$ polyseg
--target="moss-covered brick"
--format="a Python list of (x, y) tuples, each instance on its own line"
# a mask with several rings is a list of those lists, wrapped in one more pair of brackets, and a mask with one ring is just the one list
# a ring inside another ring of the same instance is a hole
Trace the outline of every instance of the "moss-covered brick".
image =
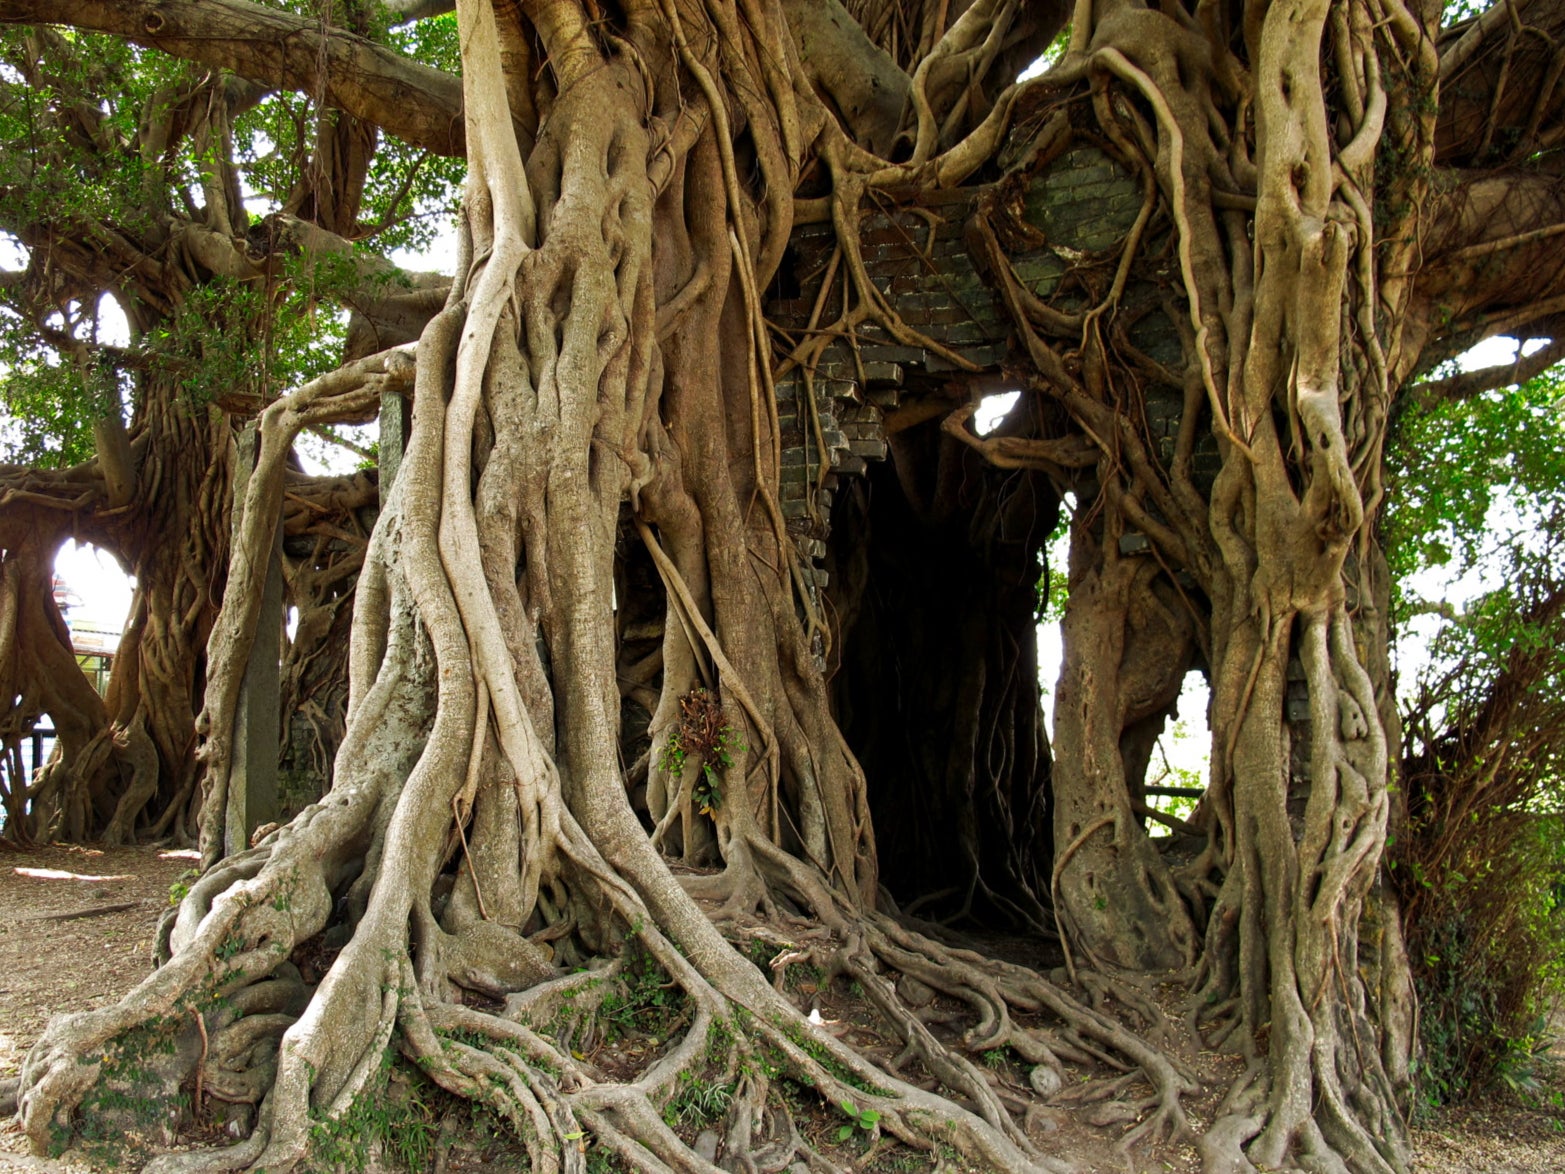
[(1028, 223), (1041, 230), (1050, 244), (1095, 251), (1108, 248), (1124, 236), (1132, 226), (1140, 206), (1141, 190), (1135, 179), (1096, 148), (1083, 148), (1067, 152), (1032, 183), (1026, 194), (1023, 216)]

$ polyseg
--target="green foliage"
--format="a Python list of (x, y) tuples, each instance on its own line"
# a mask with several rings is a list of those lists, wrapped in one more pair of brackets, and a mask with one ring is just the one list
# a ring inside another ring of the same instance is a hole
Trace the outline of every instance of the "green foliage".
[(1040, 624), (1056, 624), (1062, 621), (1069, 592), (1068, 570), (1070, 513), (1062, 510), (1057, 524), (1044, 547), (1041, 555), (1042, 565), (1037, 586), (1038, 600), (1035, 610), (1036, 621)]
[(201, 876), (199, 869), (185, 869), (170, 886), (168, 898), (170, 906), (178, 906), (189, 893), (192, 882)]
[[(182, 1092), (171, 1100), (163, 1094), (163, 1084), (155, 1069), (159, 1060), (173, 1055), (177, 1048), (177, 1022), (174, 1018), (153, 1017), (113, 1038), (100, 1056), (83, 1056), (80, 1062), (99, 1064), (97, 1079), (81, 1100), (75, 1123), (85, 1149), (99, 1161), (111, 1166), (123, 1165), (129, 1150), (139, 1145), (146, 1132), (171, 1123), (189, 1102)], [(68, 1128), (55, 1133), (52, 1140), (62, 1153), (71, 1140)]]
[(873, 1109), (859, 1109), (852, 1101), (844, 1100), (838, 1105), (850, 1119), (850, 1123), (838, 1128), (835, 1139), (840, 1143), (845, 1142), (854, 1135), (855, 1127), (868, 1135), (875, 1131), (881, 1118), (881, 1113)]
[[(775, 1024), (793, 1044), (808, 1055), (835, 1079), (848, 1086), (871, 1095), (892, 1096), (889, 1091), (864, 1081), (854, 1071), (843, 1065), (821, 1041), (802, 1029), (792, 1020), (778, 1019)], [(790, 1068), (786, 1058), (763, 1046), (760, 1050), (763, 1069), (768, 1077), (775, 1078), (788, 1072)]]
[[(336, 365), (349, 304), (366, 293), (363, 258), (350, 253), (302, 258), (274, 248), (265, 275), (240, 280), (206, 272), (189, 235), (224, 230), (208, 205), (232, 192), (243, 206), (229, 209), (233, 234), (248, 236), (252, 261), (272, 247), (254, 221), (285, 210), (309, 218), (315, 206), (308, 194), (318, 182), (318, 136), (348, 116), (320, 108), (312, 96), (277, 91), (238, 106), (230, 127), (210, 123), (226, 75), (115, 38), (62, 29), (0, 29), (0, 247), (8, 269), (28, 268), (33, 277), (0, 293), (0, 457), (40, 467), (69, 467), (91, 457), (93, 420), (122, 407), (135, 417), (152, 401), (180, 398), (196, 409), (221, 397), (260, 403)], [(379, 135), (370, 158), (354, 225), (338, 227), (348, 239), (381, 252), (429, 247), (454, 211), (466, 166)], [(393, 28), (378, 4), (337, 14), (354, 29), (430, 65), (454, 70), (458, 57), (455, 17), (448, 15)], [(79, 355), (95, 353), (118, 364), (123, 403), (105, 405), (83, 377)], [(99, 310), (109, 295), (127, 312), (131, 338), (101, 336)], [(317, 19), (317, 5), (282, 0), (274, 5)]]
[[(1405, 830), (1392, 847), (1391, 877), (1400, 894), (1421, 1014), (1420, 1086), (1426, 1101), (1442, 1103), (1498, 1083), (1526, 1090), (1548, 1014), (1565, 994), (1565, 912), (1565, 594), (1565, 446), (1559, 375), (1552, 373), (1522, 386), (1404, 410), (1392, 433), (1385, 540), (1396, 591), (1392, 603), (1402, 632), (1420, 631), (1427, 660), (1405, 681), (1401, 788), (1408, 808)], [(1464, 574), (1482, 569), (1484, 585), (1467, 599), (1419, 599), (1435, 571)]]
[(1519, 1093), (1537, 1093), (1536, 1068), (1541, 1055), (1553, 1041), (1548, 1028), (1550, 1013), (1565, 993), (1565, 959), (1558, 948), (1565, 939), (1565, 884), (1565, 820), (1541, 816), (1527, 821), (1506, 846), (1502, 860), (1467, 860), (1472, 876), (1452, 868), (1437, 879), (1424, 875), (1421, 882), (1432, 890), (1424, 922), (1416, 928), (1413, 964), (1420, 1004), (1421, 1051), (1418, 1080), (1425, 1101), (1431, 1105), (1456, 1101), (1497, 1083)]
[[(1410, 809), (1407, 833), (1395, 843), (1392, 876), (1403, 899), (1413, 974), (1419, 998), (1422, 1053), (1419, 1082), (1426, 1101), (1437, 1104), (1457, 1100), (1498, 1083), (1529, 1092), (1536, 1058), (1549, 1042), (1546, 1025), (1565, 995), (1565, 835), (1557, 720), (1543, 734), (1554, 745), (1532, 755), (1522, 740), (1508, 737), (1502, 748), (1442, 737), (1408, 757), (1405, 783)], [(1457, 726), (1466, 724), (1467, 710), (1453, 707)]]
[(779, 953), (778, 949), (769, 943), (758, 938), (751, 938), (744, 949), (744, 954), (757, 968), (764, 975), (770, 978), (771, 974), (770, 963)]
[(169, 378), (192, 408), (224, 396), (248, 396), (267, 403), (285, 389), (336, 368), (345, 326), (337, 314), (318, 308), (321, 298), (333, 292), (332, 277), (341, 277), (343, 259), (318, 260), (307, 269), (298, 259), (289, 258), (278, 287), (270, 291), (254, 284), (218, 277), (190, 291), (179, 311), (167, 324), (155, 327), (143, 340), (152, 370)]
[(393, 1166), (413, 1174), (429, 1169), (435, 1153), (444, 1098), (424, 1074), (396, 1060), (394, 1052), (388, 1048), (375, 1075), (342, 1115), (334, 1119), (312, 1109), (309, 1158), (305, 1169), (323, 1174), (361, 1174), (376, 1150)]
[(664, 1040), (685, 1014), (683, 993), (651, 955), (635, 942), (627, 942), (620, 982), (604, 995), (598, 1009), (600, 1021), (604, 1024), (608, 1038), (640, 1034)]
[(727, 1112), (735, 1091), (733, 1084), (713, 1084), (689, 1071), (682, 1071), (679, 1078), (679, 1088), (664, 1108), (663, 1119), (672, 1128), (683, 1126), (692, 1129), (700, 1129), (722, 1119)]
[(1507, 504), (1517, 517), (1516, 534), (1527, 535), (1534, 520), (1558, 513), (1565, 504), (1565, 442), (1560, 406), (1565, 384), (1554, 371), (1518, 387), (1484, 392), (1470, 398), (1407, 407), (1395, 420), (1388, 449), (1388, 486), (1384, 542), (1392, 578), (1394, 611), (1399, 620), (1428, 605), (1407, 592), (1410, 578), (1435, 567), (1464, 573), (1489, 553), (1501, 521), (1494, 507)]
[(1445, 4), (1442, 14), (1441, 24), (1443, 28), (1450, 28), (1476, 18), (1493, 5), (1493, 0), (1450, 0)]
[(739, 732), (727, 722), (720, 704), (708, 689), (697, 687), (680, 699), (681, 717), (679, 725), (670, 735), (659, 756), (659, 768), (677, 778), (682, 777), (687, 761), (693, 756), (700, 760), (702, 774), (692, 783), (692, 798), (703, 815), (719, 809), (723, 801), (723, 783), (726, 772), (734, 766), (735, 756), (746, 753), (748, 748)]
[(9, 419), (0, 437), (0, 457), (40, 468), (66, 468), (88, 459), (94, 451), (90, 398), (79, 371), (27, 342), (17, 342), (18, 321), (0, 311), (0, 354), (9, 358), (0, 358), (0, 403)]
[[(1149, 767), (1146, 785), (1201, 791), (1207, 786), (1207, 780), (1202, 770), (1180, 765), (1170, 758), (1164, 739), (1160, 736), (1156, 748), (1161, 760), (1154, 775)], [(1188, 820), (1195, 810), (1200, 801), (1197, 797), (1184, 795), (1149, 795), (1146, 800), (1148, 805), (1177, 819)], [(1175, 719), (1168, 739), (1176, 745), (1193, 741), (1193, 736), (1184, 719)]]

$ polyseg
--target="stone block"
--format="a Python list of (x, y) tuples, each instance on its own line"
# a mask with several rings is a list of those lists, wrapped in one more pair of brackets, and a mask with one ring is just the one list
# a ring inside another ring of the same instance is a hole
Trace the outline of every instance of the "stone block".
[[(984, 346), (956, 348), (961, 355), (980, 368), (997, 366), (1004, 361), (1009, 352), (1008, 346), (1003, 343)], [(960, 369), (954, 364), (932, 353), (926, 368), (929, 372), (947, 372)]]

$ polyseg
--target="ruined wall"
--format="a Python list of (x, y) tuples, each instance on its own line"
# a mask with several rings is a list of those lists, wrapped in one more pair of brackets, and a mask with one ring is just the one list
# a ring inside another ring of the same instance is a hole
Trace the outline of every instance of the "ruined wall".
[[(938, 399), (954, 408), (967, 401), (966, 373), (937, 350), (901, 343), (876, 323), (826, 344), (810, 375), (796, 367), (781, 374), (776, 386), (782, 441), (782, 509), (815, 589), (826, 586), (826, 572), (819, 567), (839, 477), (863, 475), (867, 461), (885, 459), (887, 415)], [(860, 241), (866, 269), (876, 289), (909, 328), (988, 372), (1002, 372), (1006, 362), (1023, 363), (1004, 309), (974, 264), (965, 233), (986, 188), (969, 187), (938, 194), (917, 208), (892, 208), (863, 218)], [(1143, 201), (1139, 182), (1103, 152), (1091, 146), (1067, 151), (1046, 168), (1027, 190), (1022, 217), (1042, 235), (1043, 245), (1011, 256), (1014, 271), (1034, 294), (1067, 311), (1084, 307), (1089, 291), (1080, 285), (1080, 274), (1111, 275), (1118, 256), (1116, 246), (1131, 229)], [(845, 282), (833, 259), (835, 236), (830, 223), (799, 226), (785, 263), (797, 288), (768, 302), (767, 313), (776, 328), (796, 343), (842, 318)], [(1178, 334), (1167, 317), (1162, 288), (1133, 281), (1122, 300), (1128, 338), (1151, 359), (1177, 371), (1182, 363)], [(1173, 388), (1133, 407), (1145, 413), (1164, 461), (1171, 460), (1183, 404)], [(1209, 446), (1198, 454), (1198, 475), (1216, 475), (1216, 451)], [(822, 283), (829, 272), (835, 280), (823, 300)]]

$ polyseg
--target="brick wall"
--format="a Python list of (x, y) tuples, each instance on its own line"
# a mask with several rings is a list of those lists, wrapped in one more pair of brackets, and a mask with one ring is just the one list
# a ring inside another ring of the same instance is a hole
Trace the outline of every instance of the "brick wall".
[[(792, 370), (776, 382), (783, 451), (781, 505), (813, 586), (824, 588), (827, 574), (819, 567), (838, 478), (864, 474), (868, 461), (885, 458), (884, 414), (925, 396), (950, 394), (942, 387), (960, 368), (938, 352), (901, 343), (875, 324), (861, 326), (852, 342), (839, 338), (826, 347), (812, 373), (810, 397), (803, 372)], [(985, 189), (972, 187), (933, 195), (918, 209), (893, 209), (863, 217), (859, 242), (870, 279), (909, 327), (985, 370), (996, 371), (1013, 354), (1014, 338), (1004, 308), (974, 267), (963, 234)], [(1093, 253), (1106, 253), (1128, 233), (1143, 199), (1138, 181), (1101, 151), (1086, 146), (1063, 154), (1027, 190), (1022, 215), (1044, 238), (1043, 246), (1010, 257), (1016, 273), (1037, 295), (1069, 310), (1082, 298), (1058, 291), (1068, 267)], [(829, 223), (798, 227), (786, 263), (797, 289), (790, 297), (774, 297), (766, 307), (771, 321), (794, 340), (805, 338), (836, 241)], [(1158, 308), (1132, 326), (1132, 340), (1160, 362), (1179, 364), (1179, 340)], [(1171, 455), (1181, 404), (1176, 395), (1145, 406), (1157, 436), (1167, 438), (1164, 459)], [(842, 282), (840, 274), (818, 317), (827, 326), (841, 315)]]

